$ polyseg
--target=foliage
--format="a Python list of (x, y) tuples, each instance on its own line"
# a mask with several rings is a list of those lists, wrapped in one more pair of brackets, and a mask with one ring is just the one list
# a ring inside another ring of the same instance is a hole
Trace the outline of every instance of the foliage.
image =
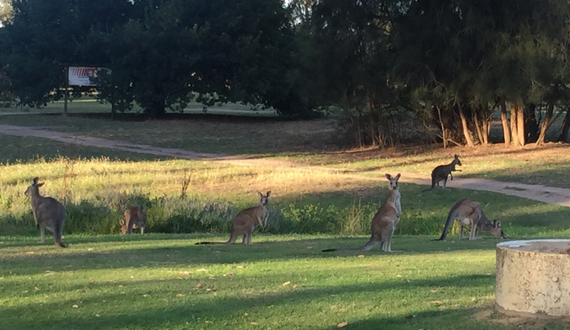
[[(44, 106), (47, 102), (60, 99), (63, 95), (64, 75), (64, 65), (95, 65), (87, 49), (81, 47), (86, 41), (92, 31), (112, 29), (117, 23), (124, 22), (128, 15), (129, 1), (116, 1), (112, 0), (95, 2), (87, 0), (26, 0), (12, 2), (14, 17), (11, 23), (0, 29), (0, 67), (3, 67), (12, 81), (11, 92), (19, 97), (23, 104), (33, 106)], [(76, 87), (73, 92), (78, 93), (80, 89)]]
[(401, 113), (411, 112), (428, 126), (440, 131), (437, 135), (446, 145), (450, 142), (463, 142), (469, 145), (489, 143), (489, 134), (493, 111), (506, 102), (516, 108), (521, 120), (511, 117), (511, 126), (519, 129), (503, 132), (506, 137), (513, 135), (513, 141), (522, 145), (529, 142), (544, 142), (544, 134), (538, 135), (539, 125), (545, 133), (550, 124), (550, 115), (540, 120), (534, 118), (542, 108), (560, 106), (565, 108), (570, 98), (566, 88), (570, 82), (567, 64), (568, 38), (566, 20), (570, 9), (570, 5), (563, 1), (525, 1), (523, 5), (513, 1), (444, 0), (396, 1), (386, 0), (352, 1), (322, 1), (312, 3), (311, 10), (307, 10), (308, 1), (292, 1), (291, 7), (300, 26), (298, 35), (308, 46), (300, 48), (302, 57), (312, 59), (313, 67), (306, 71), (309, 77), (321, 77), (314, 86), (308, 87), (319, 104), (334, 105), (341, 108), (354, 134), (353, 140), (359, 145), (374, 145), (385, 146), (402, 142), (398, 129), (409, 124)]

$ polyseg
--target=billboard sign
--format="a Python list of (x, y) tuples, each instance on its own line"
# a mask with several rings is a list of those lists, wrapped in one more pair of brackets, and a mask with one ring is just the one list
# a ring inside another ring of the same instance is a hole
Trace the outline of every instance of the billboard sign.
[(97, 67), (76, 67), (70, 66), (68, 69), (68, 85), (73, 86), (96, 86), (96, 83), (92, 82), (90, 79), (96, 77)]

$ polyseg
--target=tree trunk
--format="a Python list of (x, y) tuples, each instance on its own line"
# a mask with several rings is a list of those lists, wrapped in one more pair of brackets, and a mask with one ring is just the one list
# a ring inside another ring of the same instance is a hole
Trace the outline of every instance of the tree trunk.
[(538, 138), (536, 142), (537, 145), (540, 145), (544, 143), (546, 138), (546, 132), (547, 130), (550, 126), (553, 113), (554, 106), (554, 102), (549, 102), (545, 115), (545, 116), (540, 126), (540, 132)]
[(504, 143), (508, 146), (511, 142), (511, 133), (507, 116), (506, 105), (504, 98), (501, 98), (500, 102), (501, 114), (501, 120), (503, 129)]
[(441, 112), (440, 108), (437, 106), (435, 106), (438, 112), (439, 120), (441, 127), (442, 133), (443, 147), (444, 149), (447, 148), (449, 133), (445, 126), (445, 125), (442, 119)]
[(484, 133), (483, 137), (484, 141), (482, 142), (486, 145), (489, 144), (489, 139), (491, 124), (491, 117), (485, 117), (482, 123), (482, 129)]
[(524, 107), (523, 108), (524, 127), (524, 131), (525, 143), (536, 142), (538, 138), (539, 134), (539, 125), (536, 116), (536, 104), (531, 103)]
[(520, 146), (525, 146), (526, 141), (525, 130), (525, 124), (524, 107), (519, 105), (520, 106), (516, 106), (517, 116), (517, 128), (518, 142)]
[[(115, 120), (116, 114), (116, 106), (114, 101), (111, 104), (111, 120)], [(114, 100), (114, 98), (112, 99)]]
[(511, 102), (511, 109), (510, 114), (511, 112), (510, 121), (510, 127), (512, 140), (512, 144), (515, 146), (519, 146), (517, 124), (517, 108), (515, 104)]
[(460, 106), (459, 111), (459, 113), (462, 125), (463, 133), (467, 143), (467, 146), (473, 147), (474, 145), (473, 139), (472, 139), (470, 130), (469, 130), (467, 121), (464, 114)]
[(489, 121), (486, 115), (485, 109), (481, 107), (474, 109), (473, 119), (476, 130), (480, 143), (486, 145), (490, 142), (488, 139), (490, 126), (489, 125)]
[(562, 131), (560, 135), (557, 140), (559, 142), (566, 142), (567, 136), (568, 138), (568, 133), (570, 126), (570, 108), (569, 106), (566, 110), (566, 114), (563, 123)]
[(479, 120), (477, 111), (475, 110), (474, 109), (472, 117), (477, 135), (478, 139), (481, 144), (483, 144), (483, 135), (484, 135), (482, 130), (481, 123)]

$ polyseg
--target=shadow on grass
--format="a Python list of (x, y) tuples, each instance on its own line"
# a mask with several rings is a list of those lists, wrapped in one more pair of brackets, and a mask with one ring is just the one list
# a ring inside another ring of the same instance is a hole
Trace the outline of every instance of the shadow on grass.
[[(195, 281), (186, 280), (183, 288), (180, 280), (131, 282), (127, 281), (95, 285), (87, 291), (107, 292), (115, 288), (128, 286), (133, 294), (129, 296), (118, 294), (107, 294), (81, 299), (81, 308), (99, 310), (101, 302), (132, 300), (130, 304), (119, 309), (120, 317), (115, 313), (108, 315), (84, 315), (77, 317), (62, 309), (77, 303), (78, 298), (40, 304), (29, 303), (21, 307), (9, 307), (2, 310), (4, 325), (13, 328), (40, 329), (59, 329), (63, 323), (70, 329), (111, 329), (181, 327), (193, 329), (204, 326), (204, 320), (211, 322), (210, 328), (231, 328), (251, 324), (244, 315), (253, 310), (267, 310), (272, 307), (272, 314), (281, 309), (288, 312), (281, 316), (280, 324), (274, 328), (289, 329), (298, 326), (297, 317), (307, 317), (307, 315), (290, 315), (291, 311), (302, 307), (313, 308), (316, 303), (327, 305), (338, 301), (338, 297), (348, 296), (347, 301), (360, 297), (364, 300), (387, 295), (389, 300), (395, 300), (414, 292), (419, 293), (427, 288), (432, 287), (456, 289), (473, 289), (494, 284), (494, 278), (490, 276), (476, 275), (462, 275), (464, 276), (430, 278), (424, 280), (383, 282), (276, 291), (264, 294), (215, 297), (214, 292), (195, 288)], [(414, 318), (408, 319), (403, 315), (391, 317), (374, 315), (364, 319), (350, 322), (348, 329), (458, 329), (489, 329), (489, 324), (477, 322), (472, 319), (473, 309), (463, 309), (439, 311), (435, 305), (431, 307), (434, 311), (413, 313)], [(309, 321), (308, 328), (333, 329), (339, 321), (316, 315)], [(49, 317), (40, 324), (34, 318), (29, 316), (30, 308), (40, 315), (49, 312)], [(272, 327), (270, 319), (265, 320), (262, 312), (254, 320), (263, 328)], [(143, 292), (156, 299), (147, 307), (141, 306), (143, 299)], [(176, 292), (192, 289), (192, 294), (176, 301)], [(147, 285), (158, 281), (162, 286), (150, 290)], [(330, 325), (315, 327), (314, 322), (324, 322)], [(260, 275), (249, 279), (253, 281), (264, 276)], [(74, 287), (67, 290), (74, 291), (82, 288)], [(391, 314), (389, 309), (380, 314)], [(416, 299), (429, 300), (425, 296)], [(164, 287), (168, 291), (157, 291)], [(338, 317), (352, 317), (346, 314)], [(441, 323), (447, 321), (447, 326)]]
[[(492, 239), (472, 241), (431, 241), (431, 237), (394, 237), (392, 248), (396, 253), (387, 253), (379, 251), (379, 246), (370, 251), (357, 251), (321, 252), (322, 249), (336, 247), (358, 247), (366, 242), (368, 238), (334, 238), (294, 239), (283, 241), (267, 241), (268, 236), (254, 238), (254, 244), (250, 246), (240, 244), (203, 246), (193, 244), (204, 239), (197, 239), (198, 235), (179, 235), (137, 235), (121, 236), (115, 235), (109, 237), (103, 242), (86, 238), (79, 238), (80, 244), (72, 238), (67, 239), (68, 249), (62, 249), (54, 245), (44, 246), (0, 246), (2, 252), (0, 276), (15, 276), (41, 274), (47, 270), (58, 271), (78, 271), (94, 269), (114, 269), (156, 267), (184, 267), (184, 265), (214, 265), (268, 261), (279, 261), (303, 259), (354, 258), (361, 254), (368, 256), (379, 256), (392, 259), (408, 255), (450, 253), (474, 251), (494, 251), (497, 240)], [(148, 247), (148, 244), (161, 244), (161, 247)], [(96, 246), (91, 243), (101, 243)]]

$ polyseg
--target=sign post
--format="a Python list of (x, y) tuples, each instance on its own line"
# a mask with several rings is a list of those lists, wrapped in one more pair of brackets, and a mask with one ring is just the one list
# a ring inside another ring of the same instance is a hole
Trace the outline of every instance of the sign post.
[[(64, 114), (63, 112), (64, 117), (67, 117), (68, 113), (68, 107), (67, 109), (68, 103), (68, 95), (69, 83), (69, 79), (66, 78), (66, 80), (64, 90)], [(65, 71), (66, 77), (70, 76), (69, 75), (69, 68), (67, 65)]]
[(65, 77), (64, 106), (64, 116), (68, 116), (68, 100), (69, 86), (97, 86), (97, 84), (91, 80), (96, 76), (97, 67), (88, 67), (66, 66), (65, 69)]

